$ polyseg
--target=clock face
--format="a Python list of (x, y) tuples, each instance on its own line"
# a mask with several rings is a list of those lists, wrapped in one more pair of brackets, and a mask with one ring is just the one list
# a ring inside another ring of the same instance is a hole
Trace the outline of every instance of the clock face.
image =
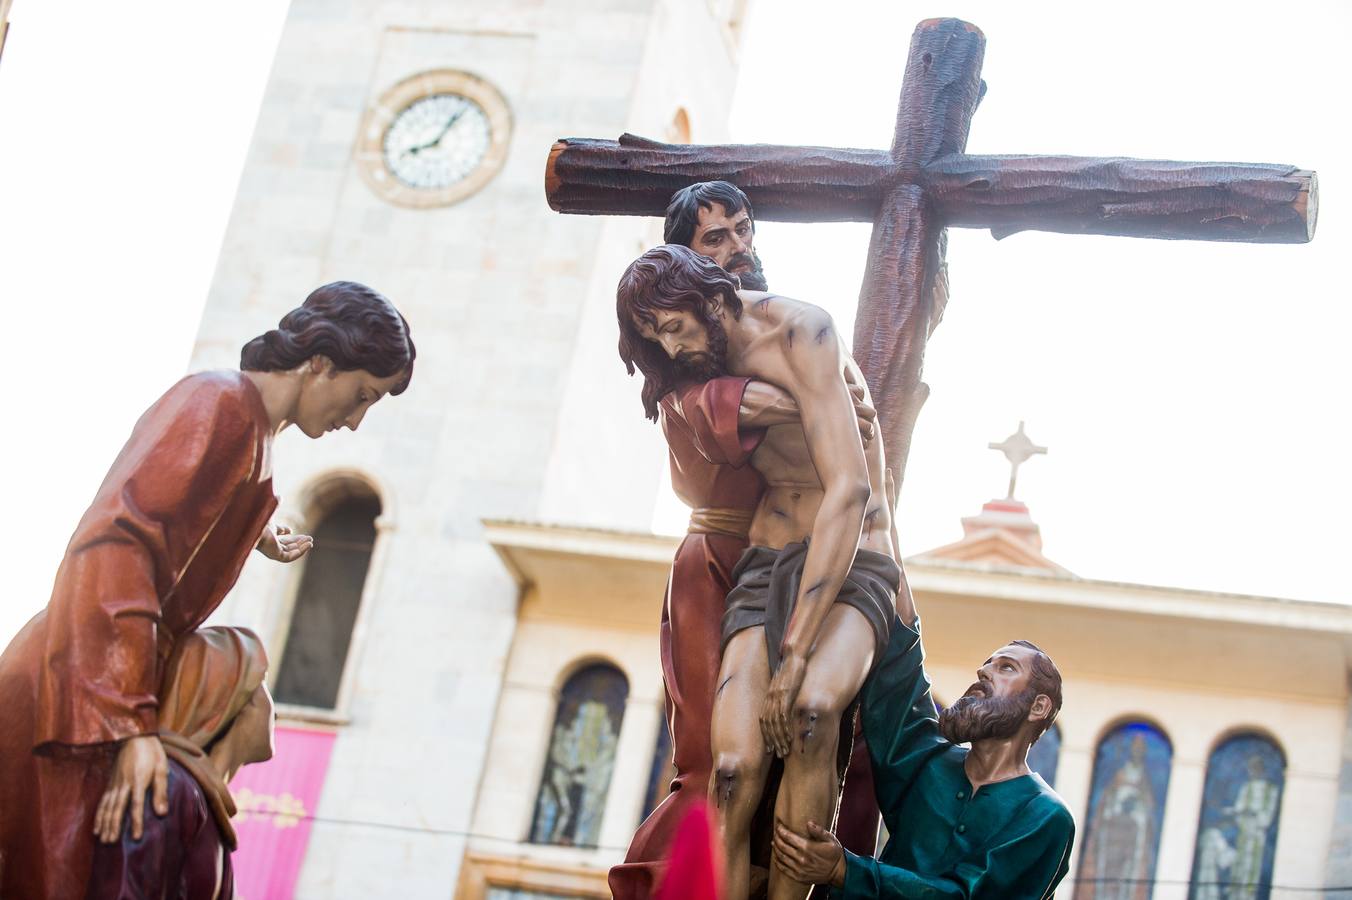
[(488, 184), (505, 164), (513, 122), (507, 101), (494, 85), (475, 75), (459, 70), (441, 69), (417, 73), (390, 87), (368, 109), (355, 153), (358, 170), (369, 187), (384, 200), (402, 206), (420, 208), (445, 206), (468, 198)]
[(441, 93), (416, 100), (398, 113), (385, 133), (383, 147), (385, 165), (400, 182), (414, 189), (443, 189), (463, 180), (475, 170), (487, 155), (491, 142), (491, 129), (488, 116), (480, 105), (465, 96), (453, 93)]

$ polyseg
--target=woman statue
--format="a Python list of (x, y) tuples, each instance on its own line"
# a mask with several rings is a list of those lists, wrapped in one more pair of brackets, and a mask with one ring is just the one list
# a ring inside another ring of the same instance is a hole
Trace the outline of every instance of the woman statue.
[(411, 380), (415, 351), (407, 322), (384, 296), (358, 283), (336, 282), (317, 289), (274, 329), (244, 345), (239, 370), (190, 375), (174, 386), (140, 418), (65, 550), (49, 603), (15, 636), (0, 661), (0, 897), (63, 900), (83, 896), (88, 881), (100, 797), (111, 796), (102, 813), (118, 823), (129, 808), (133, 839), (142, 837), (146, 793), (159, 816), (168, 812), (168, 763), (158, 732), (163, 671), (177, 641), (200, 626), (234, 584), (251, 549), (286, 563), (304, 556), (312, 540), (268, 526), (276, 502), (271, 485), (271, 448), (276, 433), (293, 424), (312, 439), (344, 426), (354, 430), (381, 396), (401, 393)]
[(230, 900), (234, 895), (230, 853), (237, 845), (231, 819), (237, 809), (227, 786), (240, 767), (272, 758), (274, 709), (265, 683), (267, 656), (257, 635), (244, 628), (212, 627), (199, 629), (181, 639), (167, 665), (159, 715), (159, 735), (169, 759), (167, 780), (168, 814), (162, 817), (145, 811), (140, 840), (104, 813), (112, 801), (106, 792), (95, 819), (101, 842), (95, 846), (92, 874), (84, 900), (133, 900), (150, 897), (165, 900)]

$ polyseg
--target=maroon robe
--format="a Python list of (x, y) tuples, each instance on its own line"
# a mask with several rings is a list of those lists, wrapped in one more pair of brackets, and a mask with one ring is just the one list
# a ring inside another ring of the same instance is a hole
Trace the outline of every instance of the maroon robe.
[(228, 845), (200, 784), (177, 760), (170, 758), (168, 788), (169, 812), (164, 818), (153, 813), (148, 795), (144, 802), (144, 829), (141, 841), (132, 840), (129, 827), (124, 828), (118, 844), (96, 844), (86, 900), (231, 900), (233, 896), (233, 876)]
[[(660, 877), (675, 830), (693, 804), (705, 800), (712, 767), (710, 736), (713, 703), (720, 663), (721, 624), (728, 592), (734, 587), (731, 572), (748, 543), (745, 534), (765, 486), (762, 477), (747, 463), (764, 435), (764, 429), (739, 429), (740, 406), (749, 378), (727, 376), (682, 387), (662, 400), (660, 421), (669, 446), (672, 486), (678, 497), (694, 510), (691, 529), (677, 549), (663, 607), (659, 640), (676, 772), (668, 795), (640, 826), (632, 840), (624, 863), (610, 869), (609, 886), (616, 900), (649, 900)], [(856, 738), (836, 833), (851, 851), (873, 854), (878, 816), (866, 750)]]
[(121, 741), (158, 731), (157, 700), (164, 664), (177, 638), (201, 625), (231, 588), (276, 505), (271, 486), (271, 431), (260, 393), (241, 372), (214, 372), (189, 376), (174, 386), (142, 416), (70, 540), (48, 605), (27, 624), (0, 657), (0, 858), (0, 898), (63, 900), (84, 896), (93, 848), (93, 814)]

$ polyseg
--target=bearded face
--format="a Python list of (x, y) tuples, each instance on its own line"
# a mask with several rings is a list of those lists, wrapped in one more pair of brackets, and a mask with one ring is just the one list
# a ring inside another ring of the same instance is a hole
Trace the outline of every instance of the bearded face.
[(763, 271), (762, 263), (753, 249), (748, 252), (740, 252), (733, 255), (728, 261), (726, 270), (737, 275), (741, 289), (757, 291), (768, 291), (768, 283)]
[(1015, 736), (1028, 717), (1038, 693), (1031, 688), (1012, 696), (995, 696), (989, 685), (977, 681), (966, 694), (943, 711), (939, 717), (939, 731), (945, 739), (955, 744), (994, 739), (1007, 739)]
[(705, 382), (726, 374), (726, 361), (728, 340), (726, 331), (721, 322), (714, 317), (703, 319), (702, 323), (707, 335), (707, 350), (703, 352), (680, 352), (672, 362), (679, 379), (695, 382)]

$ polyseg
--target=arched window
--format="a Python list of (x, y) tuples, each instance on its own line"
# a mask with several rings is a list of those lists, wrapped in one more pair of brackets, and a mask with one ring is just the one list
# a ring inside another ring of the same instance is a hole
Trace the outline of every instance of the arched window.
[(1149, 900), (1152, 892), (1172, 756), (1171, 744), (1159, 730), (1143, 722), (1132, 722), (1119, 726), (1104, 737), (1097, 750), (1075, 900)]
[(1215, 748), (1208, 762), (1189, 896), (1190, 900), (1227, 900), (1232, 897), (1242, 897), (1246, 900), (1266, 900), (1269, 896), (1286, 762), (1280, 749), (1269, 739), (1252, 733), (1231, 737)]
[(651, 765), (642, 818), (646, 819), (669, 794), (671, 782), (676, 773), (673, 761), (673, 747), (668, 724), (664, 717), (660, 724)]
[(364, 485), (345, 484), (342, 498), (332, 501), (313, 529), (314, 546), (306, 558), (273, 691), (277, 702), (331, 710), (336, 706), (342, 676), (376, 538), (376, 520), (382, 511), (379, 499)]
[(1030, 749), (1027, 759), (1029, 768), (1041, 776), (1048, 785), (1054, 788), (1061, 744), (1061, 736), (1059, 725), (1053, 724)]
[(628, 691), (627, 679), (619, 670), (607, 664), (595, 664), (583, 668), (568, 679), (561, 692), (532, 825), (530, 842), (591, 847), (597, 845)]

